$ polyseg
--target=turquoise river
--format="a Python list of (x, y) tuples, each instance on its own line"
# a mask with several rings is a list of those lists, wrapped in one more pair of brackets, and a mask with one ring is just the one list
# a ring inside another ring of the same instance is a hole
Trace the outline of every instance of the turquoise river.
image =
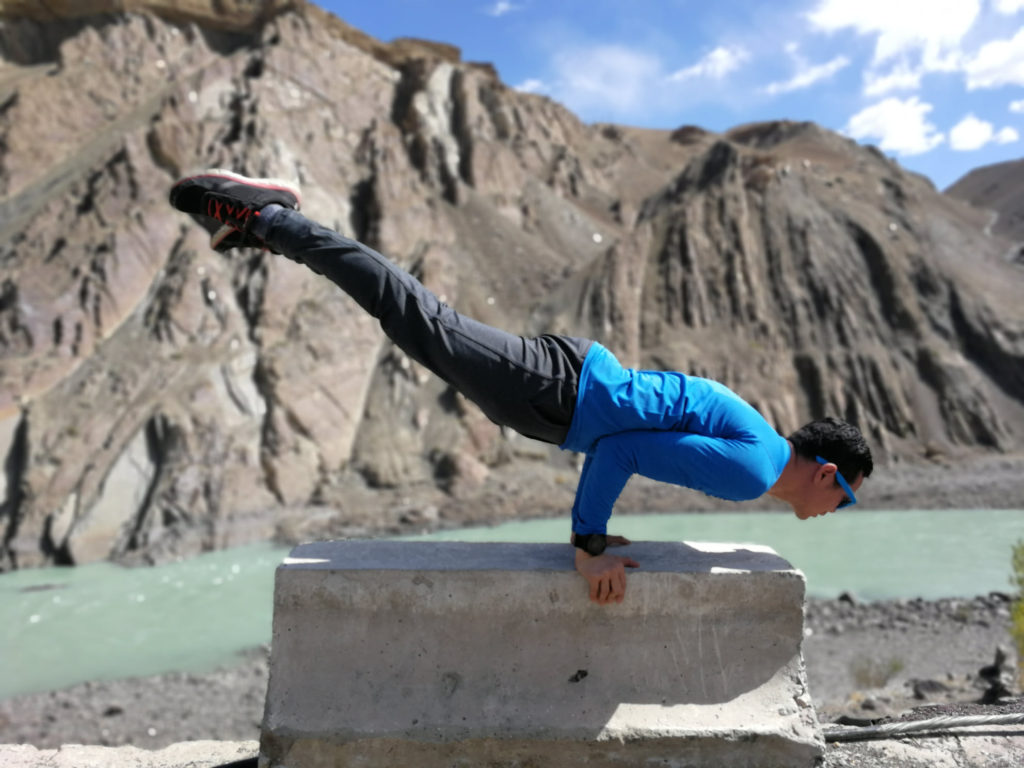
[[(180, 671), (204, 672), (232, 662), (240, 651), (270, 641), (274, 569), (288, 551), (271, 545), (253, 545), (150, 568), (127, 569), (107, 564), (21, 571), (0, 575), (0, 698), (68, 686), (82, 681)], [(637, 540), (723, 541), (768, 544), (806, 574), (809, 595), (829, 598), (849, 590), (862, 599), (957, 597), (1009, 590), (1011, 545), (1024, 537), (1024, 512), (1011, 510), (943, 510), (887, 512), (865, 511), (829, 516), (800, 523), (787, 514), (765, 512), (619, 516), (611, 530)], [(421, 538), (440, 540), (562, 542), (569, 536), (566, 519), (508, 523), (497, 527), (443, 532)]]

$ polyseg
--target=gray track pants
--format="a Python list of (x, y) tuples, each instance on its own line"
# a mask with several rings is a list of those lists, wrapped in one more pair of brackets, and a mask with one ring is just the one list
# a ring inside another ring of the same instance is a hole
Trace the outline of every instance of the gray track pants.
[(440, 301), (416, 279), (371, 248), (328, 229), (291, 210), (282, 210), (272, 219), (265, 239), (272, 247), (329, 278), (379, 321), (383, 330), (398, 347), (477, 404), (491, 420), (529, 437), (558, 445), (564, 442), (572, 419), (583, 361), (592, 343), (586, 339), (553, 335), (526, 338), (505, 332), (462, 315)]

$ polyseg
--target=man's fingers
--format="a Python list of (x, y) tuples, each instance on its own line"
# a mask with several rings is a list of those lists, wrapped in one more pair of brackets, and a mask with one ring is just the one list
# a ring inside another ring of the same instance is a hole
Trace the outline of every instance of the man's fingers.
[(612, 600), (613, 595), (612, 582), (611, 578), (602, 579), (601, 602), (605, 605)]
[(631, 558), (605, 555), (595, 561), (583, 560), (591, 567), (585, 566), (581, 572), (585, 575), (589, 585), (589, 597), (591, 601), (599, 604), (620, 603), (624, 600), (626, 589), (626, 580), (625, 567), (638, 567), (639, 563)]
[(615, 597), (614, 572), (601, 574), (594, 582), (591, 589), (591, 600), (600, 604), (606, 604), (612, 601)]
[(625, 593), (626, 585), (626, 576), (624, 570), (619, 570), (614, 574), (615, 582), (615, 596), (616, 602), (622, 602)]

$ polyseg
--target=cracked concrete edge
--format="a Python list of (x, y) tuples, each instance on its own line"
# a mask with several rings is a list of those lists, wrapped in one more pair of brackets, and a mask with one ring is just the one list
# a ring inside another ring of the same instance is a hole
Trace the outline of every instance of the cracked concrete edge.
[(65, 745), (57, 749), (39, 749), (30, 745), (0, 745), (0, 764), (6, 768), (214, 768), (230, 763), (257, 757), (259, 750), (258, 740), (236, 741), (221, 741), (205, 740), (176, 743), (158, 750), (148, 750), (130, 746), (111, 747), (80, 745)]
[[(827, 745), (825, 761), (826, 768), (858, 768), (862, 766), (912, 768), (916, 767), (965, 768), (972, 765), (984, 765), (990, 768), (1024, 765), (1024, 726), (1009, 726), (997, 729), (979, 728), (964, 729), (955, 736), (878, 741)], [(110, 747), (79, 745), (66, 745), (58, 749), (39, 749), (30, 745), (0, 745), (0, 764), (7, 768), (148, 768), (213, 768), (237, 761), (256, 758), (259, 748), (258, 741), (208, 741), (179, 742), (159, 750), (146, 750), (135, 747)]]

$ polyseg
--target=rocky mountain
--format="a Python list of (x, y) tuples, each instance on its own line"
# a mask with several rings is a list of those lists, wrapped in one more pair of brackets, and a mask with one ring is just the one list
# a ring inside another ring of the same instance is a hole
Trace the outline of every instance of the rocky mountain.
[(670, 132), (583, 123), (556, 102), (507, 88), (488, 64), (464, 62), (452, 46), (419, 40), (377, 41), (303, 0), (93, 0), (82, 2), (0, 2), (0, 456), (0, 569), (201, 551), (267, 535), (287, 521), (327, 520), (334, 530), (465, 520), (500, 502), (519, 514), (569, 503), (574, 485), (574, 458), (501, 430), (386, 342), (379, 330), (330, 284), (291, 262), (260, 251), (221, 255), (209, 251), (206, 234), (165, 203), (170, 182), (187, 171), (213, 166), (294, 179), (303, 186), (303, 212), (392, 256), (462, 311), (518, 332), (566, 331), (599, 339), (630, 365), (675, 368), (720, 379), (753, 402), (785, 433), (814, 416), (832, 413), (860, 424), (882, 465), (1021, 448), (1024, 423), (1024, 268), (1009, 259), (1010, 242), (986, 229), (990, 216), (946, 195), (875, 151), (807, 123), (745, 125), (720, 135), (689, 126)]
[[(987, 225), (987, 230), (1018, 243), (1024, 241), (1024, 203), (1021, 198), (1024, 191), (1024, 159), (985, 166), (973, 170), (948, 188), (946, 194), (965, 201), (978, 208), (988, 210), (991, 214), (991, 219)], [(1022, 256), (1019, 250), (1015, 258), (1019, 260)]]

